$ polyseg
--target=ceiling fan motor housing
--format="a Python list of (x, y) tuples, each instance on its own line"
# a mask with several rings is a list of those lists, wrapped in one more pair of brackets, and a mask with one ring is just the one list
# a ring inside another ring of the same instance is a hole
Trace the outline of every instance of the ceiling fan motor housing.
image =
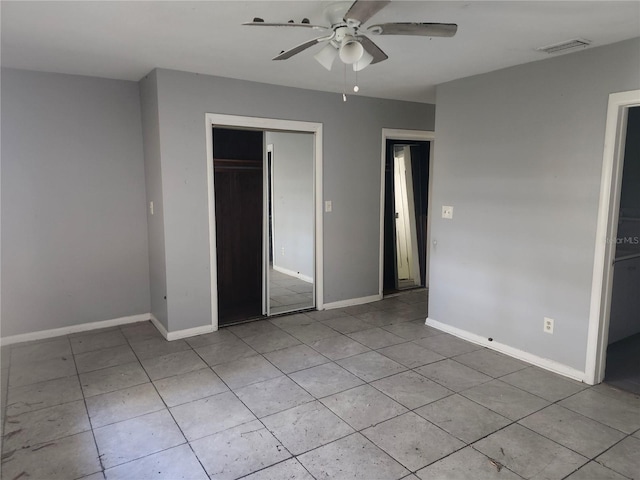
[(339, 24), (345, 24), (343, 19), (351, 4), (351, 2), (338, 2), (330, 5), (326, 8), (324, 13), (328, 24), (333, 26)]
[(346, 26), (342, 26), (334, 29), (335, 35), (334, 39), (337, 43), (341, 45), (345, 38), (345, 37), (349, 35), (349, 30)]

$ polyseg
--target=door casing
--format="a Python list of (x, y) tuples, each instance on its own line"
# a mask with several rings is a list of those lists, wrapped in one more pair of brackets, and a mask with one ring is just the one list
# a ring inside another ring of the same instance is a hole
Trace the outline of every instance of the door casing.
[(624, 157), (624, 150), (627, 126), (628, 108), (640, 106), (640, 90), (609, 94), (605, 133), (602, 172), (596, 232), (596, 238), (587, 343), (585, 374), (584, 381), (589, 384), (597, 384), (602, 382), (605, 374), (607, 346), (613, 282), (613, 262), (615, 254), (615, 242), (610, 240), (616, 236), (618, 221)]
[[(430, 142), (429, 163), (429, 180), (428, 197), (429, 211), (433, 210), (431, 200), (432, 190), (431, 186), (433, 177), (432, 172), (433, 166), (435, 133), (430, 131), (392, 129), (382, 128), (382, 133), (381, 156), (381, 178), (380, 201), (380, 217), (379, 280), (379, 297), (383, 298), (384, 280), (384, 220), (385, 198), (385, 177), (386, 155), (386, 144), (388, 140), (426, 141)], [(431, 229), (431, 213), (427, 218), (427, 234), (426, 243), (427, 251), (430, 247)], [(425, 288), (429, 286), (429, 256), (427, 253), (425, 261)]]
[(289, 131), (310, 133), (314, 134), (314, 200), (315, 230), (314, 234), (315, 246), (315, 274), (314, 282), (316, 286), (316, 309), (323, 310), (323, 220), (322, 197), (322, 137), (323, 125), (319, 123), (277, 119), (206, 113), (205, 121), (206, 156), (207, 176), (209, 232), (209, 254), (211, 293), (211, 323), (214, 331), (218, 329), (218, 322), (216, 240), (215, 202), (213, 160), (213, 127), (235, 127), (275, 131)]

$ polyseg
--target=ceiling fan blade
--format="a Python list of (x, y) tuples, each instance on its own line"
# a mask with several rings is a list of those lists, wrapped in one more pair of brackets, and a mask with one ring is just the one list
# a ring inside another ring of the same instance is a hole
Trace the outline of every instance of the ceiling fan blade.
[(281, 53), (271, 60), (285, 60), (323, 41), (329, 40), (331, 37), (325, 36), (316, 38), (298, 45), (286, 51), (281, 52)]
[(388, 23), (384, 24), (373, 25), (366, 30), (370, 33), (381, 35), (410, 35), (436, 37), (451, 37), (455, 35), (458, 27), (456, 24), (436, 23)]
[(388, 57), (375, 43), (365, 36), (359, 36), (358, 39), (361, 43), (363, 47), (373, 58), (371, 64), (378, 63), (387, 59)]
[(345, 15), (343, 20), (347, 21), (351, 20), (363, 24), (388, 4), (390, 0), (375, 1), (365, 0), (356, 0), (351, 6)]
[(316, 30), (326, 30), (330, 28), (328, 27), (319, 25), (315, 25), (306, 23), (275, 23), (257, 22), (246, 22), (241, 25), (248, 26), (256, 26), (279, 27), (299, 27), (310, 28)]

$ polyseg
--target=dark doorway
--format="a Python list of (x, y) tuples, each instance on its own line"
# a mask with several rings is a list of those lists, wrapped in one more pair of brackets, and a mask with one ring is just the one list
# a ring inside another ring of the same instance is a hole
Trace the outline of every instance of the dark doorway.
[(640, 312), (640, 107), (629, 108), (625, 145), (620, 196), (620, 206), (616, 239), (615, 261), (613, 267), (613, 280), (606, 360), (605, 382), (633, 393), (640, 394)]
[(262, 316), (263, 288), (263, 260), (262, 256), (263, 220), (263, 159), (264, 135), (262, 131), (228, 129), (215, 127), (213, 131), (213, 151), (217, 262), (218, 312), (218, 325), (226, 325), (255, 318)]
[[(425, 287), (426, 283), (428, 190), (429, 182), (429, 163), (430, 141), (413, 141), (388, 139), (386, 142), (384, 224), (383, 293), (388, 294), (407, 288)], [(398, 188), (407, 190), (399, 193)]]

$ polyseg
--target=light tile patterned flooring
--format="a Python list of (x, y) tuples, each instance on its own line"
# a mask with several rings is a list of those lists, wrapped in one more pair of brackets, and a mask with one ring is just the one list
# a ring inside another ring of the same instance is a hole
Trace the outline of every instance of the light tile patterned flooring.
[(415, 291), (374, 303), (335, 310), (293, 315), (231, 327), (215, 333), (167, 343), (149, 322), (2, 348), (3, 406), (6, 411), (2, 452), (2, 479), (207, 479), (370, 479), (612, 479), (637, 478), (640, 470), (640, 398), (604, 385), (589, 387), (426, 327), (426, 291)]

